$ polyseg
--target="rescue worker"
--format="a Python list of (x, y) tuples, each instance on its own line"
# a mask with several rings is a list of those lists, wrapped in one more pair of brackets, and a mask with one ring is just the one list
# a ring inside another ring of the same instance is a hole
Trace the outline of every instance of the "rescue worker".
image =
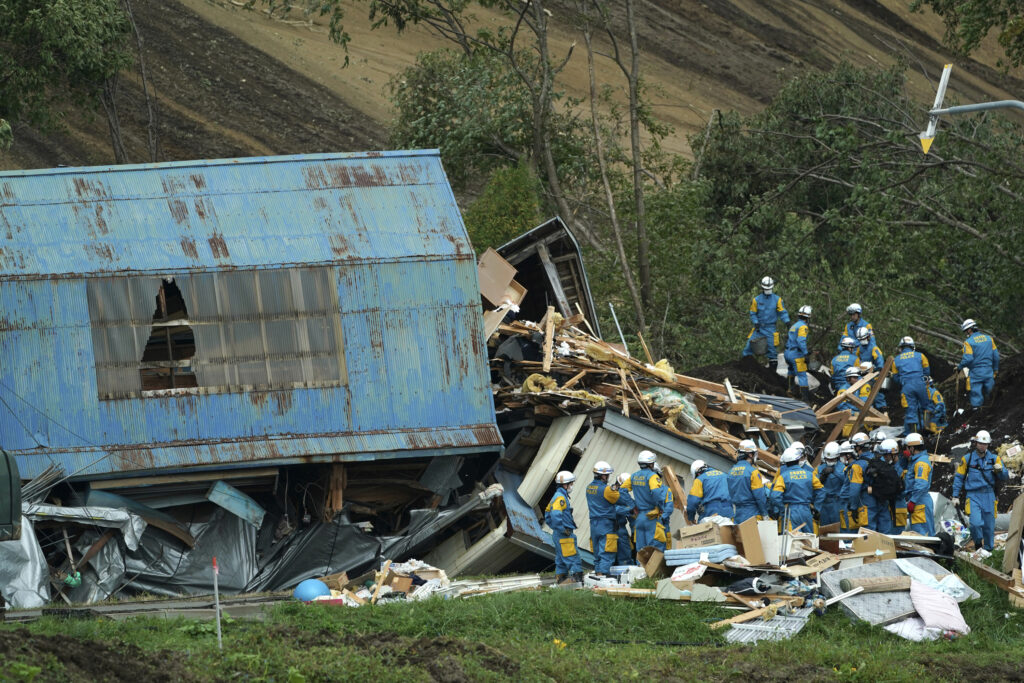
[[(851, 303), (846, 309), (849, 319), (846, 325), (844, 336), (859, 339), (858, 335), (859, 329), (867, 329), (873, 338), (873, 329), (870, 323), (862, 319), (862, 306), (857, 303)], [(841, 350), (841, 343), (839, 347)]]
[[(672, 549), (670, 522), (672, 514), (674, 511), (674, 494), (670, 486), (664, 485), (665, 493), (664, 504), (661, 511), (661, 522), (665, 539), (666, 549)], [(654, 465), (655, 472), (660, 476), (662, 475), (662, 469), (660, 465), (656, 463)]]
[(907, 446), (900, 450), (894, 464), (897, 475), (903, 484), (903, 491), (901, 496), (896, 502), (893, 512), (893, 533), (901, 533), (906, 529), (908, 521), (907, 503), (908, 495), (905, 482), (907, 473), (910, 468), (910, 452)]
[(756, 466), (757, 446), (753, 440), (745, 439), (737, 447), (737, 462), (730, 470), (727, 481), (730, 498), (734, 506), (733, 520), (737, 525), (752, 517), (768, 519), (767, 500), (767, 492), (760, 471)]
[(693, 481), (687, 499), (685, 512), (688, 521), (695, 523), (699, 518), (717, 515), (730, 518), (733, 513), (733, 507), (729, 492), (728, 479), (726, 474), (708, 466), (701, 460), (696, 460), (691, 465), (691, 474)]
[[(867, 508), (868, 528), (883, 534), (892, 533), (896, 502), (902, 493), (902, 482), (895, 469), (895, 461), (899, 451), (897, 442), (892, 439), (884, 439), (876, 444), (872, 456), (867, 459), (867, 466), (863, 468), (863, 486), (861, 492), (861, 504)], [(896, 482), (896, 492), (884, 491), (883, 478)]]
[(631, 483), (631, 475), (627, 473), (620, 473), (616, 480), (619, 485), (619, 499), (616, 505), (616, 520), (618, 539), (618, 546), (615, 561), (615, 565), (630, 565), (635, 563), (633, 552), (631, 536), (631, 527), (635, 529), (635, 505), (630, 491)]
[(581, 559), (578, 552), (575, 533), (576, 525), (574, 520), (569, 497), (575, 478), (572, 472), (559, 471), (555, 479), (557, 486), (555, 494), (545, 509), (545, 521), (552, 531), (552, 538), (555, 550), (555, 560), (556, 580), (560, 582), (567, 579), (574, 582), (583, 582)]
[(818, 479), (825, 488), (825, 493), (823, 503), (820, 509), (820, 525), (824, 526), (838, 523), (840, 519), (839, 515), (840, 505), (840, 494), (845, 482), (845, 468), (839, 460), (840, 456), (840, 444), (834, 441), (826, 444), (822, 454), (822, 462), (817, 469), (816, 474)]
[[(847, 392), (860, 378), (860, 374), (859, 369), (855, 366), (850, 366), (845, 371), (845, 385), (842, 391)], [(850, 401), (844, 399), (836, 406), (836, 410), (840, 411), (845, 410), (850, 410), (853, 417), (859, 412), (859, 407)]]
[(807, 357), (809, 353), (807, 345), (807, 340), (809, 333), (808, 321), (812, 314), (812, 306), (804, 305), (799, 308), (797, 322), (792, 325), (789, 330), (784, 355), (789, 371), (788, 375), (791, 389), (794, 382), (799, 387), (800, 397), (805, 403), (811, 404), (811, 397), (807, 373)]
[(994, 489), (997, 480), (1004, 481), (1009, 478), (999, 456), (990, 450), (991, 437), (988, 431), (980, 430), (972, 440), (974, 446), (972, 450), (961, 458), (955, 473), (952, 493), (954, 506), (960, 507), (962, 495), (964, 499), (964, 511), (969, 517), (970, 533), (976, 547), (981, 547), (991, 553), (994, 542), (994, 527), (997, 510), (997, 502)]
[(764, 276), (760, 282), (762, 293), (753, 297), (749, 311), (749, 316), (753, 326), (741, 356), (745, 357), (753, 355), (750, 342), (761, 337), (766, 340), (767, 349), (766, 354), (769, 368), (775, 373), (778, 363), (778, 355), (779, 335), (777, 331), (777, 323), (780, 319), (783, 324), (788, 324), (790, 319), (789, 314), (780, 296), (773, 293), (774, 281), (770, 276)]
[(940, 432), (948, 426), (945, 403), (942, 394), (935, 388), (933, 378), (929, 377), (927, 380), (927, 394), (929, 401), (928, 407), (925, 413), (924, 421), (928, 430), (936, 434)]
[(963, 346), (963, 356), (957, 368), (958, 372), (966, 369), (971, 406), (975, 408), (981, 407), (993, 390), (995, 379), (998, 373), (1000, 357), (995, 341), (991, 336), (980, 331), (973, 319), (967, 319), (962, 324), (962, 330), (967, 336)]
[(840, 352), (831, 359), (831, 381), (833, 389), (837, 392), (841, 390), (849, 387), (846, 377), (846, 370), (852, 366), (856, 367), (859, 363), (857, 352), (857, 343), (852, 337), (843, 337), (840, 346)]
[(864, 527), (869, 527), (868, 503), (867, 499), (871, 497), (864, 490), (864, 472), (872, 455), (868, 435), (863, 432), (857, 432), (850, 440), (853, 447), (850, 464), (846, 470), (849, 482), (847, 501), (848, 525), (855, 530)]
[(839, 499), (837, 502), (839, 508), (840, 528), (841, 532), (846, 532), (850, 530), (856, 530), (856, 525), (851, 526), (851, 516), (848, 511), (847, 501), (849, 497), (850, 481), (850, 466), (854, 453), (853, 445), (850, 440), (845, 440), (840, 447), (840, 459), (843, 469), (843, 480), (839, 494)]
[(616, 528), (616, 505), (620, 498), (618, 482), (607, 483), (614, 469), (605, 461), (597, 461), (593, 468), (594, 479), (587, 488), (586, 495), (590, 519), (590, 530), (592, 549), (594, 556), (594, 574), (598, 577), (603, 577), (609, 574), (617, 552), (618, 536)]
[(905, 336), (900, 341), (898, 354), (895, 358), (891, 377), (902, 387), (902, 393), (908, 403), (904, 418), (904, 436), (917, 431), (923, 420), (922, 414), (928, 402), (926, 386), (926, 378), (930, 376), (930, 369), (927, 357), (915, 350), (915, 342), (911, 337)]
[(909, 530), (927, 536), (934, 534), (934, 504), (929, 492), (931, 487), (932, 469), (931, 462), (921, 434), (912, 432), (904, 441), (910, 452), (910, 461), (905, 476), (906, 509), (909, 523)]
[[(801, 532), (815, 533), (815, 520), (824, 501), (825, 489), (814, 472), (809, 472), (798, 465), (802, 454), (791, 446), (785, 450), (780, 458), (781, 467), (773, 482), (769, 498), (769, 509), (780, 520), (785, 519), (788, 510), (789, 529), (796, 529), (802, 526)], [(814, 512), (811, 507), (813, 503)]]
[[(863, 375), (872, 370), (880, 371), (884, 368), (885, 362), (884, 354), (878, 346), (871, 330), (867, 327), (862, 327), (857, 330), (859, 348), (858, 357)], [(880, 390), (877, 394), (872, 406), (883, 413), (888, 409), (884, 392)], [(865, 371), (865, 364), (870, 364), (869, 368)]]
[(648, 450), (643, 450), (638, 454), (637, 461), (640, 468), (631, 475), (631, 490), (637, 512), (634, 534), (635, 547), (639, 549), (650, 546), (662, 551), (666, 549), (668, 539), (662, 520), (662, 509), (667, 496), (666, 487), (654, 468), (656, 457), (654, 453)]

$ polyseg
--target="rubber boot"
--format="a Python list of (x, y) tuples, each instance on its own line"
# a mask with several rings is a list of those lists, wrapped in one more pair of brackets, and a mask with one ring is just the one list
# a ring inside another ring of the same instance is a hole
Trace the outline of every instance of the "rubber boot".
[(570, 575), (569, 577), (569, 581), (582, 584), (584, 579), (583, 578), (583, 572), (578, 572)]
[(767, 363), (767, 367), (773, 374), (777, 374), (778, 360), (776, 359), (770, 359)]
[(800, 387), (800, 396), (801, 400), (808, 404), (813, 406), (812, 401), (812, 396), (809, 387)]
[(567, 575), (565, 574), (557, 574), (556, 572), (555, 579), (555, 583), (557, 584), (561, 583), (566, 579)]
[(794, 377), (790, 376), (787, 376), (787, 395), (792, 396), (796, 396), (794, 389)]

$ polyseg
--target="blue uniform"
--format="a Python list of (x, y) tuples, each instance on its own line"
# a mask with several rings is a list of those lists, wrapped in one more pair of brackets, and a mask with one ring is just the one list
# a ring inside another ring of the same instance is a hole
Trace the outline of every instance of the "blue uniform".
[(983, 455), (975, 449), (962, 457), (956, 470), (952, 492), (954, 498), (966, 497), (965, 510), (969, 517), (970, 532), (976, 547), (980, 545), (986, 550), (991, 551), (994, 543), (994, 526), (997, 509), (997, 503), (994, 491), (995, 481), (1009, 479), (1005, 467), (995, 470), (996, 463), (1002, 465), (1000, 457), (988, 449)]
[(695, 478), (688, 494), (686, 505), (686, 514), (688, 518), (697, 521), (699, 509), (701, 517), (720, 515), (730, 519), (733, 513), (733, 507), (730, 495), (727, 474), (708, 467)]
[(903, 486), (903, 494), (894, 502), (893, 517), (893, 533), (900, 533), (907, 528), (908, 518), (908, 512), (906, 503), (908, 499), (908, 493), (906, 485), (906, 475), (909, 470), (910, 460), (901, 454), (894, 465), (894, 468)]
[(630, 530), (630, 526), (635, 527), (635, 504), (629, 490), (631, 481), (626, 481), (619, 490), (619, 500), (616, 504), (616, 520), (618, 539), (618, 546), (615, 561), (615, 565), (629, 565), (634, 563)]
[(666, 492), (667, 488), (654, 470), (642, 468), (631, 474), (631, 490), (635, 505), (638, 511), (635, 527), (635, 544), (637, 549), (652, 546), (664, 552), (668, 538), (662, 519), (663, 507), (667, 496)]
[[(871, 339), (874, 340), (873, 330), (872, 325), (862, 318), (861, 318), (855, 323), (851, 320), (846, 323), (844, 336), (857, 340), (857, 331), (862, 328), (867, 328), (871, 333)], [(841, 350), (841, 336), (837, 349)]]
[(839, 494), (839, 502), (840, 529), (844, 532), (848, 530), (856, 530), (857, 526), (856, 521), (847, 511), (854, 507), (849, 503), (850, 493), (850, 479), (853, 472), (851, 465), (844, 465), (843, 480)]
[(814, 521), (810, 506), (813, 502), (816, 509), (820, 510), (824, 502), (825, 490), (815, 473), (804, 468), (798, 464), (784, 464), (774, 480), (769, 498), (769, 508), (780, 520), (784, 518), (784, 511), (788, 506), (790, 528), (795, 529), (803, 525), (802, 532), (814, 533)]
[(738, 524), (752, 517), (768, 518), (767, 501), (767, 492), (760, 473), (757, 467), (747, 460), (739, 460), (730, 470), (727, 481), (730, 497), (735, 509), (733, 516), (734, 522)]
[(873, 486), (874, 482), (868, 472), (871, 460), (882, 457), (873, 453), (865, 459), (865, 463), (862, 469), (862, 486), (859, 492), (861, 507), (866, 508), (867, 518), (867, 527), (880, 533), (891, 533), (893, 529), (893, 513), (887, 500), (879, 499), (867, 492), (867, 488)]
[[(824, 487), (825, 491), (824, 500), (820, 509), (820, 524), (824, 526), (840, 522), (841, 492), (846, 482), (845, 471), (845, 466), (837, 460), (835, 464), (830, 466), (826, 462), (822, 462), (817, 469), (816, 474), (818, 479)], [(832, 467), (832, 472), (826, 473), (827, 467)]]
[(875, 529), (877, 521), (871, 519), (870, 511), (877, 508), (877, 503), (874, 498), (867, 493), (864, 475), (870, 458), (869, 454), (858, 454), (850, 464), (848, 469), (850, 473), (849, 482), (850, 482), (847, 502), (848, 510), (853, 511), (850, 529), (856, 529), (862, 527)]
[(932, 468), (927, 451), (921, 451), (913, 455), (905, 474), (904, 487), (907, 503), (914, 502), (914, 511), (909, 513), (909, 530), (928, 536), (934, 533), (934, 508), (932, 499), (929, 493), (931, 485)]
[(596, 477), (587, 488), (586, 495), (590, 518), (590, 531), (592, 547), (595, 559), (594, 569), (596, 573), (609, 573), (616, 556), (618, 543), (618, 534), (616, 528), (616, 505), (620, 497), (619, 491), (606, 482)]
[(545, 521), (552, 530), (552, 538), (555, 549), (555, 558), (556, 574), (562, 575), (578, 573), (582, 573), (582, 565), (578, 550), (574, 531), (576, 527), (569, 500), (569, 495), (564, 487), (559, 486), (545, 510)]
[(858, 363), (858, 357), (855, 351), (842, 350), (831, 360), (831, 382), (833, 387), (837, 392), (850, 386), (849, 382), (846, 379), (845, 373), (848, 368)]
[[(872, 336), (866, 343), (861, 343), (859, 347), (858, 359), (861, 363), (866, 362), (871, 362), (875, 371), (881, 371), (885, 364), (884, 354), (876, 344)], [(873, 407), (884, 412), (887, 407), (884, 392), (879, 391), (873, 403)]]
[(963, 355), (957, 369), (958, 371), (966, 367), (970, 372), (968, 380), (972, 407), (980, 407), (991, 392), (994, 387), (995, 376), (998, 372), (1000, 356), (994, 340), (990, 335), (977, 331), (966, 339), (963, 346)]
[(753, 297), (749, 312), (750, 317), (753, 328), (748, 336), (748, 341), (742, 353), (744, 357), (753, 355), (751, 348), (751, 340), (762, 337), (767, 340), (767, 357), (773, 361), (777, 358), (778, 334), (776, 330), (777, 321), (781, 320), (784, 324), (788, 324), (790, 318), (781, 297), (774, 293), (765, 295), (763, 292)]
[(789, 375), (796, 378), (796, 384), (801, 387), (808, 387), (807, 366), (807, 358), (808, 354), (807, 339), (809, 332), (809, 326), (805, 320), (799, 319), (789, 329), (784, 355), (789, 371)]
[(948, 426), (945, 402), (940, 392), (933, 387), (929, 386), (927, 392), (929, 403), (925, 416), (925, 424), (928, 430), (933, 433), (937, 433)]
[(924, 355), (917, 351), (908, 349), (901, 352), (895, 357), (892, 377), (902, 385), (902, 394), (906, 398), (907, 408), (904, 419), (904, 436), (914, 431), (923, 423), (922, 414), (928, 403), (926, 377), (930, 376), (930, 370), (928, 360)]

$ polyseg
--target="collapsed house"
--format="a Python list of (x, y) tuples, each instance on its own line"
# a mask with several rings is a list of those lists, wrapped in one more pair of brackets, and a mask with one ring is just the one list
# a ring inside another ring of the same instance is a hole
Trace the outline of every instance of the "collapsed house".
[(209, 592), (212, 556), (218, 556), (223, 591), (282, 589), (311, 576), (369, 566), (380, 558), (425, 552), (453, 533), (471, 540), (487, 532), (495, 493), (477, 484), (501, 452), (486, 364), (474, 254), (436, 151), (314, 155), (0, 173), (0, 447), (13, 455), (23, 479), (38, 482), (24, 500), (21, 541), (0, 543), (0, 584), (13, 605), (37, 605), (60, 597), (83, 602), (142, 591), (168, 594)]

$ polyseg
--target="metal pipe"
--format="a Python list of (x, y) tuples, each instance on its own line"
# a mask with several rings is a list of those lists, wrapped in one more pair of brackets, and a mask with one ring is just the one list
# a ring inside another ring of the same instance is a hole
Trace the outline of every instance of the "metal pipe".
[(616, 314), (613, 304), (610, 301), (608, 304), (614, 321), (620, 337), (623, 346), (627, 354), (629, 353), (628, 346), (626, 343), (623, 333)]
[(934, 109), (929, 112), (929, 116), (937, 116), (955, 114), (962, 114), (1004, 108), (1014, 108), (1024, 110), (1024, 102), (1017, 100), (1003, 100), (999, 101), (961, 105), (940, 109)]

